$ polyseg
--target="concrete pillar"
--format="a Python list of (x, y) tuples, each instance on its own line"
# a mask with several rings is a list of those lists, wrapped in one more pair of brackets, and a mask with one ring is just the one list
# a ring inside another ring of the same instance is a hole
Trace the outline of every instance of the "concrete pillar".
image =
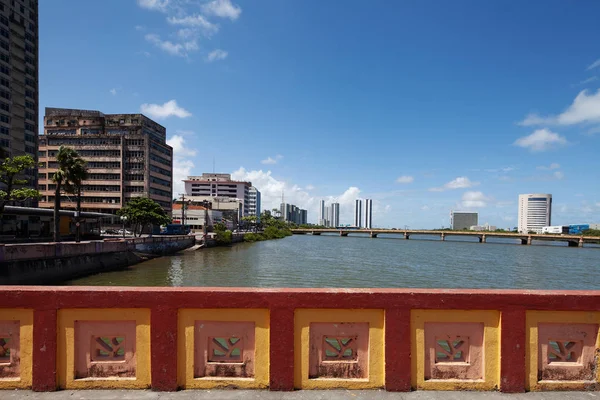
[(527, 245), (531, 245), (532, 243), (532, 236), (528, 236), (527, 239)]
[(486, 235), (482, 235), (479, 240), (480, 243), (486, 243)]
[(377, 238), (377, 235), (379, 234), (372, 232), (370, 232), (370, 238)]
[(445, 233), (441, 233), (441, 241), (445, 241)]
[(404, 232), (404, 237), (407, 241), (408, 240), (410, 236), (409, 235), (407, 232)]
[(340, 231), (340, 235), (341, 237), (345, 237), (348, 236), (348, 232)]
[(583, 247), (584, 243), (584, 240), (582, 236), (579, 240), (578, 245), (578, 247)]

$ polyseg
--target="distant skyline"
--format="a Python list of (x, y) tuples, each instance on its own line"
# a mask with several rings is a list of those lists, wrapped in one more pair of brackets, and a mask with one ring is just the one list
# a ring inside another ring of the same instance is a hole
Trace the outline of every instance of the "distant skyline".
[[(480, 222), (504, 228), (516, 226), (519, 193), (551, 193), (553, 197), (552, 224), (600, 222), (600, 53), (597, 44), (600, 3), (590, 0), (568, 3), (559, 0), (518, 2), (458, 0), (451, 2), (425, 0), (420, 2), (291, 0), (287, 1), (209, 0), (40, 1), (40, 122), (45, 107), (97, 109), (110, 113), (141, 112), (165, 126), (175, 154), (175, 193), (182, 192), (181, 178), (214, 170), (232, 174), (234, 179), (249, 180), (261, 191), (263, 210), (278, 207), (284, 190), (286, 201), (308, 210), (309, 222), (317, 223), (319, 200), (340, 203), (340, 224), (352, 224), (355, 199), (373, 199), (373, 227), (436, 228), (449, 225), (450, 210), (478, 211)], [(89, 27), (89, 16), (107, 22), (108, 28)]]

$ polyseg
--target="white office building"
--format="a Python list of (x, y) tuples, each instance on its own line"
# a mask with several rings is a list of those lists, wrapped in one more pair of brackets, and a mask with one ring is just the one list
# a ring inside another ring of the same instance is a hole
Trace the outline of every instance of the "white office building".
[(188, 176), (187, 180), (184, 180), (186, 196), (192, 196), (214, 202), (213, 198), (226, 198), (235, 199), (241, 202), (242, 206), (241, 217), (250, 215), (250, 189), (252, 186), (251, 182), (237, 181), (232, 180), (230, 174), (218, 173), (204, 173), (200, 176)]
[(325, 202), (324, 200), (320, 200), (319, 205), (318, 224), (318, 225), (325, 226)]
[(531, 231), (538, 233), (542, 232), (543, 227), (551, 225), (552, 194), (519, 194), (518, 211), (518, 231), (521, 233), (527, 233)]
[(365, 228), (370, 229), (372, 229), (372, 199), (366, 199), (365, 202)]
[(331, 206), (331, 227), (336, 228), (339, 226), (339, 220), (340, 210), (339, 203), (332, 203)]
[(261, 193), (256, 187), (252, 186), (248, 191), (249, 197), (249, 216), (256, 216), (260, 218), (261, 212)]
[(355, 200), (354, 221), (354, 226), (358, 228), (362, 228), (362, 200), (358, 199)]

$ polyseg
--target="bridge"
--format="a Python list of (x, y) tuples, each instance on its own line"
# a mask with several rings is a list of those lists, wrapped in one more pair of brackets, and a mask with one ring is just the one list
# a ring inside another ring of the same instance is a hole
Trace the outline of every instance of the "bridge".
[(331, 234), (337, 234), (344, 237), (351, 235), (358, 235), (362, 236), (367, 235), (372, 238), (376, 238), (380, 234), (402, 235), (406, 240), (413, 236), (420, 235), (435, 236), (439, 235), (443, 242), (449, 236), (474, 237), (481, 243), (486, 243), (488, 238), (496, 238), (519, 239), (523, 245), (531, 245), (533, 240), (548, 241), (560, 241), (567, 242), (569, 247), (583, 247), (584, 243), (600, 244), (600, 237), (587, 236), (548, 234), (528, 234), (504, 232), (483, 231), (459, 231), (437, 230), (417, 230), (375, 229), (346, 229), (331, 228), (327, 229), (291, 229), (292, 234), (308, 234), (312, 235)]

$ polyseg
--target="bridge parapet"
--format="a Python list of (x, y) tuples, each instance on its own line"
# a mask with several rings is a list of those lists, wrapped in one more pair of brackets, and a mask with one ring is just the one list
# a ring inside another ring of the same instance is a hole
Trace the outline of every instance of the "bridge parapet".
[(435, 290), (399, 289), (280, 289), (196, 288), (0, 287), (0, 389), (29, 388), (36, 390), (111, 388), (151, 388), (155, 390), (232, 387), (279, 390), (344, 388), (349, 389), (385, 388), (389, 391), (427, 390), (500, 390), (508, 393), (535, 390), (598, 389), (599, 377), (596, 353), (599, 347), (600, 291)]

